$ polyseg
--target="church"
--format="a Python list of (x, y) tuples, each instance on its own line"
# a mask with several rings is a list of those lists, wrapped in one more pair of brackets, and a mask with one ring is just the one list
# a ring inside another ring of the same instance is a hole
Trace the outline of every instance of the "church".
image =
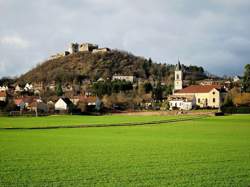
[(169, 96), (168, 101), (169, 101), (170, 109), (171, 110), (177, 109), (182, 110), (190, 110), (194, 108), (194, 107), (199, 108), (220, 108), (221, 105), (224, 100), (225, 95), (225, 91), (224, 90), (221, 86), (217, 85), (190, 85), (186, 87), (184, 87), (183, 82), (183, 69), (180, 63), (180, 61), (179, 60), (177, 66), (176, 64), (175, 72), (174, 85), (173, 94)]

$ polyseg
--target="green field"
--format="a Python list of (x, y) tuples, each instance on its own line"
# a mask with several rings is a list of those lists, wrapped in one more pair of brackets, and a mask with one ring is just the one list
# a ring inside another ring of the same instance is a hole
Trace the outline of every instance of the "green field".
[(65, 115), (63, 116), (59, 116), (37, 117), (0, 117), (0, 129), (3, 128), (19, 128), (42, 127), (63, 126), (86, 125), (95, 125), (100, 124), (107, 125), (111, 124), (132, 123), (134, 122), (139, 123), (143, 122), (160, 121), (165, 120), (180, 119), (191, 118), (187, 116), (134, 116), (118, 115), (94, 116), (77, 116)]
[[(215, 117), (157, 125), (99, 128), (48, 129), (38, 130), (0, 130), (0, 186), (98, 186), (245, 186), (250, 186), (250, 115), (236, 115), (235, 116)], [(0, 126), (8, 125), (7, 121), (18, 120), (11, 125), (32, 125), (36, 119), (30, 118), (0, 118)], [(78, 123), (78, 120), (74, 121), (74, 117), (69, 117), (68, 121), (64, 121), (67, 117), (55, 122), (52, 116), (52, 123), (48, 118), (44, 118), (40, 125), (44, 123), (51, 124), (66, 124), (67, 122)], [(133, 121), (130, 117), (105, 116), (106, 124), (126, 120)], [(135, 117), (134, 121), (141, 120), (146, 120), (146, 116)], [(96, 122), (94, 118), (84, 117), (88, 123), (92, 120)], [(155, 115), (155, 119), (160, 117)]]

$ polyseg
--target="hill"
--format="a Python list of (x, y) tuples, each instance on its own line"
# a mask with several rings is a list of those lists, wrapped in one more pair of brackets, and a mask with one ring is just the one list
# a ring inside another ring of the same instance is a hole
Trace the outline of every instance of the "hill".
[[(25, 82), (43, 82), (48, 83), (53, 81), (57, 81), (72, 82), (75, 80), (89, 79), (95, 81), (101, 78), (111, 78), (114, 74), (123, 75), (133, 75), (138, 78), (150, 80), (160, 80), (169, 84), (172, 82), (173, 78), (174, 65), (170, 65), (164, 64), (153, 63), (151, 59), (146, 59), (142, 57), (135, 56), (130, 53), (116, 50), (112, 50), (112, 51), (104, 53), (79, 52), (77, 53), (51, 60), (46, 61), (31, 70), (18, 78), (18, 82), (22, 81)], [(193, 80), (205, 78), (205, 76), (203, 68), (194, 66), (186, 67), (184, 65), (184, 68), (187, 72), (189, 79), (191, 74)]]

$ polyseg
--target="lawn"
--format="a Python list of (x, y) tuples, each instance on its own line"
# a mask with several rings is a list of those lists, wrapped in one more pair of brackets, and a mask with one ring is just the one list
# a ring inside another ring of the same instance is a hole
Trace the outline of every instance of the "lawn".
[[(36, 130), (0, 130), (0, 186), (115, 186), (250, 186), (250, 115), (235, 115), (235, 116), (213, 117), (191, 121), (154, 125), (123, 127), (97, 128), (52, 129)], [(104, 118), (110, 123), (118, 120), (115, 115)]]
[(167, 120), (184, 118), (188, 118), (188, 116), (136, 116), (116, 115), (112, 116), (108, 115), (100, 116), (90, 116), (70, 115), (58, 116), (60, 115), (56, 116), (40, 117), (0, 117), (0, 129), (3, 128), (21, 128), (40, 127), (63, 126), (85, 125), (108, 124), (134, 123), (147, 122), (156, 121)]

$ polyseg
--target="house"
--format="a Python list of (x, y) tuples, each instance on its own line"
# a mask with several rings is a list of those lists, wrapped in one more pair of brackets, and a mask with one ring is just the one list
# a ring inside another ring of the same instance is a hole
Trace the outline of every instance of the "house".
[(17, 99), (14, 99), (14, 102), (17, 107), (21, 109), (20, 110), (24, 109), (25, 107), (25, 103), (22, 98), (20, 99), (21, 98)]
[(37, 101), (33, 101), (29, 106), (29, 107), (31, 111), (42, 112), (48, 112), (48, 108), (47, 104), (46, 104), (43, 102)]
[(233, 82), (239, 82), (241, 79), (241, 77), (239, 76), (234, 76), (233, 78)]
[(0, 102), (6, 102), (7, 100), (7, 95), (5, 91), (0, 91)]
[(176, 109), (183, 110), (191, 110), (195, 104), (195, 97), (193, 96), (187, 96), (175, 95), (171, 95), (170, 97), (169, 95), (168, 101), (169, 99), (169, 104), (170, 108), (168, 109), (172, 110)]
[(33, 85), (28, 83), (27, 82), (24, 88), (25, 91), (33, 91)]
[(88, 96), (90, 97), (85, 97), (85, 100), (88, 106), (96, 106), (97, 98), (98, 97), (92, 96)]
[(48, 85), (48, 89), (52, 91), (55, 91), (56, 89), (56, 82), (54, 81), (50, 82)]
[(60, 98), (55, 104), (55, 110), (60, 111), (70, 111), (74, 105), (73, 104), (70, 100), (69, 98)]
[(135, 82), (135, 77), (134, 76), (130, 76), (118, 75), (113, 75), (112, 78), (112, 80), (124, 80), (132, 83)]
[(8, 86), (0, 86), (0, 92), (3, 91), (4, 91), (4, 92), (9, 90)]
[(22, 92), (24, 90), (18, 85), (16, 85), (15, 90), (15, 92)]
[(44, 83), (42, 82), (34, 82), (33, 85), (33, 89), (36, 90), (43, 91), (44, 89)]
[(86, 95), (82, 96), (82, 95), (80, 96), (75, 96), (70, 99), (71, 102), (75, 105), (76, 105), (80, 102), (84, 102), (89, 106), (96, 106), (97, 97), (95, 96), (84, 96)]

